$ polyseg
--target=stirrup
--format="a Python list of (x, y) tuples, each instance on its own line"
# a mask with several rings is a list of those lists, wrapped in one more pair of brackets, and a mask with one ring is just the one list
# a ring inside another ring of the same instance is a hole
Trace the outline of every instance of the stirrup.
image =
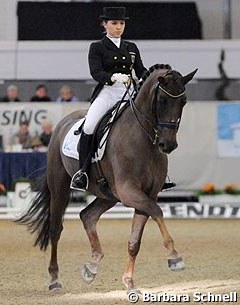
[(174, 188), (176, 185), (176, 183), (172, 182), (165, 182), (161, 190), (162, 191), (168, 190)]
[[(70, 184), (70, 188), (75, 190), (82, 191), (86, 191), (88, 189), (89, 183), (89, 179), (87, 174), (84, 170), (83, 172), (80, 168), (80, 170), (76, 172), (73, 176)], [(83, 183), (83, 181), (79, 179), (84, 179), (86, 180), (82, 186), (81, 183)], [(78, 183), (80, 183), (80, 184), (79, 186)]]

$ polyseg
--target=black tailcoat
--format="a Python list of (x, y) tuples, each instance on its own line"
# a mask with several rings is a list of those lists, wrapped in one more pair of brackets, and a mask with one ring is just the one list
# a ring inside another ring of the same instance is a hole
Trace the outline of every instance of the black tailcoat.
[(103, 39), (97, 42), (93, 42), (90, 46), (88, 58), (89, 62), (90, 72), (94, 80), (95, 80), (99, 83), (94, 90), (91, 100), (93, 101), (97, 96), (105, 84), (106, 85), (113, 85), (113, 82), (111, 80), (111, 76), (115, 73), (121, 73), (129, 75), (132, 75), (132, 69), (134, 70), (137, 77), (139, 79), (141, 78), (143, 73), (146, 69), (143, 64), (140, 55), (139, 51), (137, 47), (134, 43), (128, 41), (122, 40), (119, 49), (110, 39), (105, 36)]

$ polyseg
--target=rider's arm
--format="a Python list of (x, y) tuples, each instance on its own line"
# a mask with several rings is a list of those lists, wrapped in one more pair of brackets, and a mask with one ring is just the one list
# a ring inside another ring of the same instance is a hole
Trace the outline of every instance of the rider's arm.
[(104, 71), (102, 63), (102, 58), (101, 45), (98, 43), (92, 43), (90, 46), (88, 58), (90, 71), (91, 75), (93, 78), (95, 80), (100, 83), (104, 85), (112, 85), (113, 83), (111, 80), (112, 74), (114, 73), (111, 73)]

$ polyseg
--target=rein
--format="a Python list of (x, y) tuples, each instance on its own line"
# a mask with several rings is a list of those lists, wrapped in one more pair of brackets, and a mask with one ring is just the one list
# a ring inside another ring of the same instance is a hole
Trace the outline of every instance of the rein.
[[(129, 98), (130, 106), (133, 113), (141, 128), (144, 132), (150, 139), (155, 146), (156, 143), (154, 142), (156, 142), (159, 136), (157, 136), (157, 131), (153, 126), (151, 120), (146, 117), (138, 108), (134, 101), (133, 95), (134, 93), (135, 92), (131, 93), (130, 94), (129, 89), (131, 85), (131, 83), (129, 86), (125, 85), (126, 89), (126, 93), (128, 94)], [(139, 116), (144, 120), (148, 122), (151, 126), (153, 129), (155, 133), (155, 136), (153, 140), (153, 138), (149, 133), (142, 123), (140, 119), (139, 120)]]
[[(151, 120), (144, 114), (139, 110), (133, 98), (131, 93), (129, 91), (130, 85), (126, 87), (126, 92), (127, 94), (128, 92), (130, 105), (134, 115), (139, 124), (141, 128), (150, 139), (153, 145), (155, 145), (158, 143), (159, 135), (159, 128), (163, 128), (163, 127), (171, 129), (178, 131), (179, 126), (181, 119), (180, 117), (176, 122), (160, 121), (156, 118), (157, 124), (153, 125)], [(158, 90), (159, 89), (169, 96), (173, 98), (178, 98), (184, 95), (185, 94), (185, 90), (181, 93), (177, 95), (173, 95), (163, 88), (162, 88), (159, 83), (156, 87), (153, 102), (151, 103), (155, 104), (156, 102)], [(141, 119), (145, 120), (149, 123), (154, 132), (154, 137), (152, 137), (141, 121)], [(141, 118), (140, 120), (139, 115)]]

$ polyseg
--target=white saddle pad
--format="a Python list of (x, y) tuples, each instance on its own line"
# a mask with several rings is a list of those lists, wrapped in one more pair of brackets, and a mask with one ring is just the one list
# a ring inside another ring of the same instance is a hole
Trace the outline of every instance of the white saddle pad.
[[(72, 127), (67, 134), (64, 140), (62, 147), (62, 151), (65, 156), (70, 157), (74, 159), (79, 160), (79, 154), (77, 148), (79, 140), (81, 135), (75, 135), (74, 132), (75, 131), (80, 127), (84, 120), (84, 118), (83, 118), (72, 126)], [(99, 144), (98, 150), (95, 153), (92, 159), (92, 163), (99, 161), (103, 158), (104, 153), (106, 145), (106, 139), (108, 135), (109, 131), (108, 129), (104, 135), (101, 140)]]
[(80, 138), (80, 134), (78, 135), (74, 135), (74, 131), (78, 130), (78, 129), (81, 125), (85, 119), (86, 118), (82, 118), (80, 121), (76, 122), (68, 132), (64, 140), (62, 147), (62, 151), (64, 155), (78, 160), (79, 159), (79, 155), (77, 149), (78, 142)]

